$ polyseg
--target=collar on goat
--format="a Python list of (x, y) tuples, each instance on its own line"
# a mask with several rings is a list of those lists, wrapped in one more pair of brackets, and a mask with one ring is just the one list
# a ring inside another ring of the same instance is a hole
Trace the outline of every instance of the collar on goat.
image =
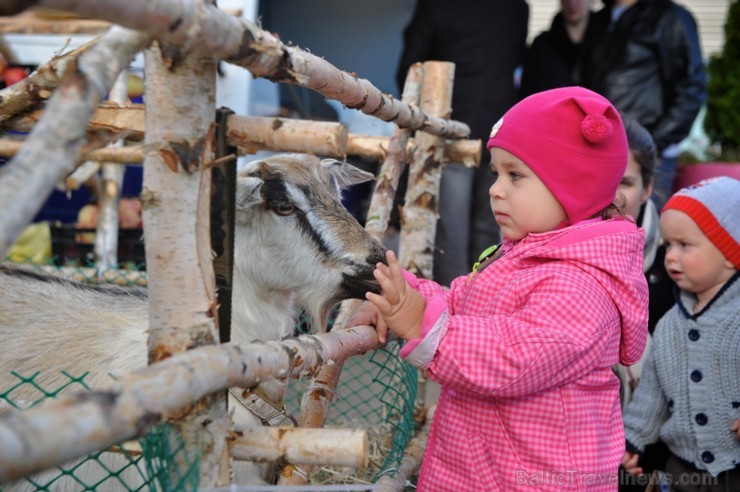
[[(240, 393), (233, 389), (229, 389), (229, 393), (242, 405), (252, 413), (259, 418), (263, 425), (276, 426), (287, 425), (298, 426), (297, 422), (294, 417), (286, 413), (286, 408), (283, 400), (276, 402), (269, 397), (259, 385), (254, 390), (245, 390)], [(292, 424), (285, 424), (287, 420)]]

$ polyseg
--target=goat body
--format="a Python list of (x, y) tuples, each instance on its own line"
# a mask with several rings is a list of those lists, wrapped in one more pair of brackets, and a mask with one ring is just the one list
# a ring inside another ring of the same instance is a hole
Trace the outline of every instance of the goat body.
[[(366, 232), (341, 204), (340, 189), (371, 179), (372, 175), (345, 163), (297, 154), (283, 154), (248, 164), (237, 176), (234, 287), (232, 303), (232, 341), (239, 343), (261, 340), (280, 340), (292, 334), (296, 306), (303, 307), (320, 327), (324, 327), (331, 306), (344, 299), (364, 296), (365, 291), (378, 289), (372, 273), (377, 262), (384, 261), (384, 248)], [(1, 266), (0, 274), (0, 337), (3, 341), (3, 354), (0, 360), (0, 391), (14, 385), (10, 370), (26, 377), (43, 370), (34, 380), (42, 387), (54, 388), (68, 380), (58, 372), (64, 370), (75, 377), (90, 371), (84, 382), (98, 389), (111, 382), (110, 375), (127, 372), (146, 365), (147, 358), (148, 303), (146, 289), (87, 285), (29, 271), (20, 267)], [(236, 483), (265, 483), (252, 463), (235, 463)], [(234, 421), (242, 425), (261, 425), (260, 420), (230, 398)], [(9, 398), (31, 403), (40, 396), (31, 384), (15, 388)], [(70, 490), (81, 486), (72, 480), (63, 483), (54, 481), (53, 490)], [(29, 484), (19, 480), (7, 490), (27, 490)], [(124, 458), (106, 452), (103, 457), (108, 461)], [(270, 396), (279, 400), (281, 386), (277, 385)], [(110, 480), (112, 490), (122, 485), (116, 480)], [(48, 480), (59, 472), (46, 472)]]

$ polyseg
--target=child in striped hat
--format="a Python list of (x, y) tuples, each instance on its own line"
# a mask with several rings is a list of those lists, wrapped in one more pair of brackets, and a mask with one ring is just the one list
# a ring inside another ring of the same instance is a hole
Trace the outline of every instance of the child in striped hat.
[(679, 288), (677, 302), (658, 323), (639, 386), (625, 412), (624, 418), (627, 447), (623, 465), (629, 473), (642, 473), (637, 459), (646, 446), (661, 439), (672, 452), (665, 469), (673, 477), (692, 477), (681, 490), (698, 490), (706, 484), (717, 485), (711, 490), (740, 490), (740, 328), (740, 284), (738, 270), (740, 266), (740, 181), (727, 177), (720, 177), (704, 181), (675, 193), (664, 206), (660, 220), (661, 234), (667, 246), (665, 261), (666, 270)]

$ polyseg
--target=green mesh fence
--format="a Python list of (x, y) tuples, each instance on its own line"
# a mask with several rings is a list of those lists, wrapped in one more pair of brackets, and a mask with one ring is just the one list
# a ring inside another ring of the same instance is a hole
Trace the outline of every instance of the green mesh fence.
[[(417, 389), (417, 369), (398, 358), (399, 342), (391, 342), (384, 348), (365, 355), (350, 358), (345, 363), (325, 427), (362, 428), (368, 432), (370, 464), (366, 469), (338, 469), (330, 467), (314, 467), (310, 482), (339, 484), (372, 483), (384, 474), (395, 470), (400, 463), (404, 450), (415, 430), (414, 405)], [(53, 485), (63, 479), (76, 485), (68, 490), (92, 490), (114, 482), (120, 482), (120, 486), (111, 490), (197, 490), (197, 459), (185, 460), (189, 465), (180, 470), (174, 467), (176, 462), (184, 462), (181, 454), (185, 452), (181, 443), (175, 442), (166, 427), (158, 427), (139, 440), (142, 450), (138, 455), (122, 451), (126, 463), (117, 469), (107, 471), (98, 458), (99, 453), (88, 458), (92, 463), (100, 463), (99, 475), (107, 475), (94, 483), (82, 483), (74, 479), (75, 465), (69, 468), (59, 467), (45, 483), (32, 484), (39, 490), (63, 490)], [(63, 372), (54, 380), (55, 386), (46, 386), (38, 381), (38, 373), (25, 377), (14, 373), (15, 383), (6, 388), (0, 387), (0, 402), (17, 408), (33, 405), (48, 397), (53, 397), (72, 384), (86, 388), (83, 375), (78, 378)], [(56, 258), (44, 269), (57, 268), (63, 269), (65, 275), (81, 281), (98, 282), (93, 263), (77, 259), (68, 261)], [(103, 280), (125, 286), (146, 285), (146, 277), (134, 267), (128, 270), (108, 271)], [(301, 400), (310, 380), (290, 380), (286, 397), (286, 410), (293, 415), (299, 415)], [(31, 401), (15, 402), (12, 393), (24, 385), (31, 385), (39, 394)], [(310, 322), (303, 317), (296, 322), (295, 333), (300, 334), (310, 332)]]
[[(104, 490), (115, 491), (190, 491), (198, 489), (198, 462), (196, 454), (187, 450), (181, 438), (170, 431), (170, 426), (163, 424), (154, 428), (137, 441), (121, 443), (108, 449), (8, 484), (8, 489), (23, 485), (23, 490), (79, 492)], [(45, 380), (41, 371), (26, 376), (13, 371), (7, 379), (12, 382), (6, 388), (0, 387), (0, 408), (6, 406), (21, 409), (32, 407), (49, 398), (57, 398), (63, 391), (80, 390), (90, 390), (84, 379), (90, 373), (74, 376), (64, 371)]]

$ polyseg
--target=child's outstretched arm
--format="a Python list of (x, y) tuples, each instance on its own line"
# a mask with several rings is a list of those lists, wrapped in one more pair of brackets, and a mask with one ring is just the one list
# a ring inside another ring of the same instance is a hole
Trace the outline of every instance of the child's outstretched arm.
[(386, 326), (383, 330), (376, 324), (380, 341), (386, 342), (388, 328), (401, 338), (408, 340), (421, 337), (421, 325), (426, 306), (426, 302), (421, 294), (409, 285), (403, 275), (403, 271), (394, 253), (389, 250), (386, 254), (388, 266), (378, 262), (374, 275), (382, 289), (382, 295), (367, 292), (366, 297), (377, 309)]

